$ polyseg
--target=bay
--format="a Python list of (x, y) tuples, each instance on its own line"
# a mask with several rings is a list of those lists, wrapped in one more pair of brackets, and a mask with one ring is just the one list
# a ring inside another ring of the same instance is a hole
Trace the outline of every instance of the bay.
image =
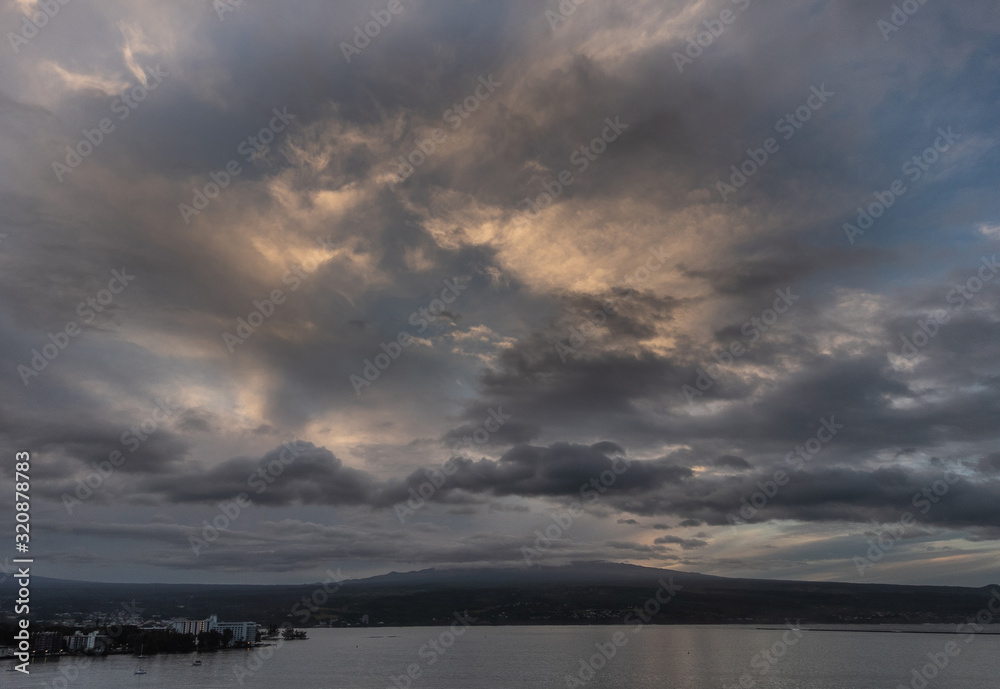
[[(153, 656), (141, 661), (132, 656), (111, 656), (97, 659), (73, 658), (32, 662), (30, 677), (9, 671), (0, 674), (2, 686), (89, 689), (125, 688), (218, 689), (224, 687), (310, 689), (348, 688), (355, 689), (524, 689), (581, 686), (597, 689), (716, 689), (744, 685), (759, 689), (857, 689), (913, 687), (914, 671), (934, 675), (927, 688), (994, 689), (1000, 672), (1000, 636), (976, 635), (800, 631), (733, 626), (595, 626), (457, 627), (334, 629), (308, 629), (309, 639), (254, 649), (210, 654)], [(133, 674), (140, 663), (147, 674)]]

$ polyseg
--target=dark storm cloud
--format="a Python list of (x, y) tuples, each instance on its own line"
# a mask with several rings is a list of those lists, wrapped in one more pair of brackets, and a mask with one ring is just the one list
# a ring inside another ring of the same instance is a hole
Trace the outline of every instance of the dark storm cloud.
[(665, 544), (673, 544), (680, 545), (683, 550), (688, 550), (700, 548), (707, 546), (708, 542), (701, 539), (694, 538), (692, 539), (685, 539), (674, 536), (663, 536), (655, 539), (654, 544), (664, 545)]
[(179, 430), (190, 432), (210, 432), (213, 430), (212, 423), (213, 414), (205, 410), (190, 410), (183, 415), (178, 424)]
[[(496, 461), (453, 458), (456, 470), (430, 499), (435, 502), (462, 502), (476, 496), (503, 496), (575, 498), (605, 471), (620, 472), (602, 499), (618, 509), (638, 515), (692, 515), (682, 521), (680, 527), (729, 524), (729, 520), (771, 475), (757, 474), (742, 477), (700, 476), (667, 460), (626, 460), (612, 443), (589, 447), (560, 444), (549, 447), (517, 446)], [(802, 521), (894, 521), (906, 510), (919, 513), (919, 521), (942, 527), (1000, 527), (1000, 514), (993, 506), (1000, 490), (995, 483), (954, 478), (947, 468), (933, 472), (913, 470), (902, 464), (870, 470), (817, 468), (796, 472), (788, 466), (784, 467), (791, 478), (750, 521), (792, 519)], [(417, 470), (401, 481), (379, 481), (367, 473), (348, 468), (327, 450), (304, 443), (290, 443), (257, 459), (233, 458), (196, 477), (188, 473), (146, 480), (133, 492), (136, 497), (157, 499), (166, 503), (213, 503), (247, 492), (258, 505), (274, 507), (299, 503), (384, 508), (411, 498), (411, 490), (428, 481), (426, 470)], [(698, 542), (671, 537), (659, 542), (699, 548)], [(943, 496), (939, 491), (943, 475), (950, 478)], [(637, 525), (632, 518), (619, 521)], [(669, 528), (658, 523), (653, 528)]]
[(752, 465), (743, 458), (731, 455), (725, 455), (714, 460), (713, 465), (719, 467), (733, 469), (740, 471), (752, 469)]
[[(540, 428), (532, 423), (515, 419), (508, 419), (495, 431), (489, 434), (487, 442), (494, 445), (510, 445), (528, 443), (537, 438), (540, 433)], [(473, 422), (452, 430), (447, 433), (442, 437), (442, 441), (449, 445), (473, 442), (477, 441), (474, 433), (485, 426), (491, 418), (488, 408), (468, 409), (463, 416), (473, 419)], [(501, 407), (497, 412), (502, 415), (503, 411)]]
[(530, 418), (534, 424), (568, 425), (582, 418), (600, 415), (608, 434), (615, 435), (617, 418), (630, 431), (635, 429), (624, 419), (633, 418), (630, 400), (669, 390), (679, 378), (679, 372), (670, 361), (644, 351), (641, 342), (654, 334), (650, 323), (667, 320), (674, 306), (671, 300), (655, 300), (635, 295), (616, 302), (616, 313), (607, 320), (607, 325), (598, 327), (599, 337), (583, 343), (579, 350), (563, 357), (555, 345), (556, 341), (569, 342), (570, 328), (580, 322), (571, 318), (564, 319), (529, 338), (523, 338), (511, 348), (501, 353), (497, 366), (483, 373), (480, 385), (485, 404), (502, 403), (518, 418)]
[[(43, 420), (22, 414), (13, 417), (15, 432), (8, 432), (6, 441), (11, 448), (28, 448), (47, 459), (34, 465), (33, 474), (37, 481), (34, 487), (39, 494), (58, 499), (65, 493), (73, 494), (77, 485), (74, 478), (86, 475), (105, 474), (111, 470), (134, 476), (167, 475), (180, 469), (192, 447), (190, 439), (171, 426), (170, 407), (165, 405), (166, 413), (155, 407), (156, 417), (151, 410), (141, 417), (135, 412), (128, 416), (118, 415), (120, 426), (102, 422), (100, 415), (78, 414), (57, 422)], [(112, 496), (102, 494), (100, 499), (105, 500)], [(107, 418), (115, 418), (114, 414), (108, 413)]]
[[(201, 528), (175, 524), (133, 524), (111, 523), (68, 524), (61, 522), (46, 523), (45, 528), (55, 534), (79, 537), (106, 537), (135, 543), (135, 548), (107, 555), (77, 549), (49, 554), (54, 562), (75, 564), (104, 563), (152, 565), (181, 570), (228, 572), (295, 572), (343, 561), (474, 564), (523, 562), (522, 546), (532, 541), (530, 535), (476, 533), (457, 537), (438, 527), (416, 524), (404, 531), (396, 529), (357, 529), (339, 526), (328, 526), (294, 520), (284, 520), (279, 522), (262, 521), (253, 531), (230, 529), (196, 555), (188, 545), (189, 539), (201, 537)], [(654, 556), (671, 558), (663, 546), (650, 546), (629, 541), (611, 540), (599, 544), (597, 552), (610, 556), (644, 560)], [(565, 563), (594, 555), (595, 549), (562, 539), (553, 542), (546, 556), (551, 563)], [(267, 555), (290, 546), (286, 557), (277, 558)]]
[(546, 496), (581, 496), (581, 488), (596, 487), (593, 481), (599, 481), (602, 473), (611, 472), (616, 477), (610, 491), (632, 492), (641, 489), (655, 488), (666, 484), (679, 483), (692, 475), (690, 468), (676, 465), (665, 459), (635, 462), (624, 458), (622, 450), (609, 443), (587, 446), (558, 443), (549, 447), (522, 445), (513, 448), (496, 461), (485, 459), (476, 461), (457, 459), (458, 470), (446, 486), (474, 493), (488, 492), (495, 495)]
[(776, 290), (794, 286), (804, 279), (819, 276), (826, 272), (875, 266), (881, 261), (893, 259), (891, 252), (864, 247), (827, 247), (819, 248), (807, 246), (795, 242), (770, 245), (766, 251), (754, 251), (724, 265), (714, 265), (709, 268), (701, 270), (681, 268), (687, 277), (705, 280), (717, 294), (736, 298), (749, 309), (763, 302), (763, 307)]
[[(376, 508), (387, 508), (411, 498), (411, 491), (428, 482), (428, 471), (441, 472), (437, 467), (418, 469), (402, 480), (378, 480), (366, 472), (350, 468), (326, 449), (297, 441), (275, 449), (258, 459), (240, 457), (227, 460), (196, 476), (183, 468), (170, 475), (151, 478), (131, 488), (130, 492), (145, 499), (154, 498), (167, 503), (213, 503), (245, 492), (257, 504), (271, 506), (302, 504), (341, 505), (364, 505)], [(585, 446), (560, 443), (550, 447), (517, 446), (505, 453), (499, 460), (451, 458), (454, 470), (431, 499), (442, 502), (460, 502), (475, 496), (572, 497), (580, 499), (583, 488), (593, 493), (595, 486), (606, 492), (608, 480), (601, 487), (601, 475), (610, 472), (614, 477), (610, 491), (624, 494), (649, 491), (668, 484), (677, 484), (692, 476), (691, 470), (666, 460), (634, 461), (624, 458), (623, 450), (611, 442)]]
[(644, 500), (610, 496), (610, 500), (636, 514), (652, 515), (666, 513), (694, 515), (710, 525), (732, 524), (731, 516), (741, 521), (760, 522), (775, 520), (796, 520), (804, 522), (896, 522), (909, 511), (920, 524), (942, 528), (960, 529), (978, 526), (998, 527), (1000, 515), (995, 503), (1000, 490), (995, 482), (973, 481), (948, 472), (918, 472), (898, 465), (866, 471), (845, 468), (792, 471), (787, 472), (791, 477), (762, 507), (742, 516), (740, 512), (756, 493), (762, 493), (760, 484), (773, 480), (773, 475), (756, 475), (735, 483), (718, 479), (698, 479), (684, 484), (683, 489), (650, 495)]
[(273, 506), (296, 504), (358, 505), (370, 501), (377, 488), (375, 480), (367, 473), (344, 466), (342, 461), (327, 450), (308, 443), (295, 442), (275, 449), (258, 459), (234, 458), (216, 465), (193, 480), (194, 476), (188, 473), (146, 481), (140, 489), (143, 493), (154, 496), (168, 503), (213, 502), (231, 498), (245, 492), (256, 504)]

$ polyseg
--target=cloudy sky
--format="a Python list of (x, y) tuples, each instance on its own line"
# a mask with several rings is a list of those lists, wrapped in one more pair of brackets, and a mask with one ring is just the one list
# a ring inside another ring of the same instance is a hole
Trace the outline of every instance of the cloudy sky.
[[(440, 0), (246, 1), (5, 0), (0, 58), (0, 449), (9, 486), (18, 451), (31, 452), (32, 549), (40, 575), (108, 581), (306, 582), (337, 566), (348, 577), (439, 566), (546, 564), (602, 559), (730, 576), (982, 586), (1000, 579), (1000, 218), (998, 127), (999, 18), (993, 0), (893, 4), (887, 0), (582, 0)], [(0, 517), (12, 524), (14, 506), (6, 499)]]

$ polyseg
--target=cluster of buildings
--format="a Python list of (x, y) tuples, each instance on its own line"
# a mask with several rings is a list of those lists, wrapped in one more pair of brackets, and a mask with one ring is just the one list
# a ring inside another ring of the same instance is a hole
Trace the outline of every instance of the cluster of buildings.
[[(43, 631), (32, 634), (32, 653), (41, 655), (58, 654), (64, 651), (75, 653), (104, 653), (110, 648), (111, 638), (107, 635), (103, 635), (96, 631), (86, 634), (78, 630), (72, 635), (65, 635), (52, 631)], [(4, 649), (0, 649), (0, 657), (6, 657)]]
[[(244, 645), (253, 645), (256, 641), (258, 626), (255, 622), (220, 622), (216, 614), (204, 620), (194, 620), (180, 619), (139, 626), (140, 631), (166, 631), (197, 636), (204, 632), (232, 633), (229, 646)], [(111, 648), (113, 639), (108, 635), (93, 631), (87, 634), (79, 630), (70, 636), (53, 631), (42, 631), (32, 634), (32, 652), (39, 655), (66, 653), (107, 653)], [(13, 654), (13, 648), (0, 647), (0, 659)]]

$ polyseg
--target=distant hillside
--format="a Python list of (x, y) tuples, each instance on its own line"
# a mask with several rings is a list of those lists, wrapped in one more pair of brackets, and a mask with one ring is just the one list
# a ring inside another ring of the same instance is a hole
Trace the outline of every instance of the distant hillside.
[(728, 581), (722, 577), (609, 562), (576, 562), (571, 565), (500, 568), (429, 569), (403, 573), (394, 572), (361, 580), (356, 583), (367, 585), (409, 586), (426, 585), (481, 586), (493, 584), (507, 586), (535, 585), (540, 584), (575, 585), (585, 584), (598, 585), (654, 585), (657, 579), (666, 575), (673, 576), (676, 581)]
[[(254, 620), (266, 625), (290, 622), (298, 626), (359, 624), (365, 614), (372, 625), (428, 625), (447, 621), (454, 613), (467, 611), (480, 624), (580, 624), (621, 623), (626, 615), (652, 598), (664, 580), (678, 592), (651, 620), (656, 623), (783, 623), (787, 619), (801, 619), (806, 623), (958, 623), (985, 607), (993, 587), (981, 588), (804, 582), (728, 578), (604, 562), (582, 562), (558, 567), (463, 569), (431, 569), (345, 581), (336, 592), (330, 585), (325, 593), (320, 585), (270, 586), (87, 583), (40, 578), (32, 579), (32, 609), (39, 619), (50, 620), (69, 612), (78, 623), (95, 614), (112, 615), (134, 599), (143, 616), (202, 618), (214, 613), (227, 620)], [(9, 614), (16, 593), (11, 579), (0, 586), (0, 609)]]

